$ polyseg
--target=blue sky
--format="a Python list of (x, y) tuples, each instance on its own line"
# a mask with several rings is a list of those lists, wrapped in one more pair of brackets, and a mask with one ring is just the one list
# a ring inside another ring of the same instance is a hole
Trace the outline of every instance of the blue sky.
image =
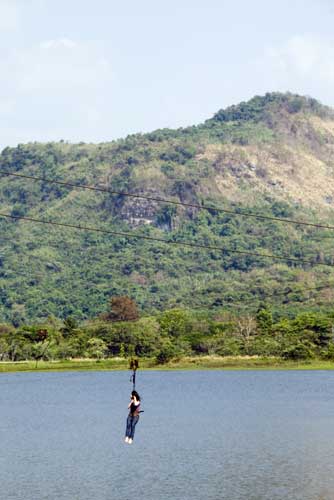
[(269, 91), (290, 91), (313, 96), (326, 104), (334, 106), (334, 8), (329, 0), (256, 0), (252, 1), (240, 0), (171, 0), (164, 2), (149, 0), (120, 2), (111, 0), (0, 0), (0, 147), (33, 141), (66, 140), (70, 141), (101, 142), (123, 137), (130, 133), (143, 132), (165, 127), (175, 128), (199, 123), (210, 117), (219, 109)]

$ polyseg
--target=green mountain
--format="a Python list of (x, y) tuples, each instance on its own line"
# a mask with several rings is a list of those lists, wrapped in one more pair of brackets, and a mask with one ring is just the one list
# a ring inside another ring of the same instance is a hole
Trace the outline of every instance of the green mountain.
[[(248, 213), (334, 225), (334, 111), (313, 99), (290, 94), (271, 93), (220, 111), (201, 125), (175, 130), (165, 129), (146, 134), (136, 134), (120, 140), (102, 144), (32, 143), (2, 150), (0, 159), (0, 321), (11, 321), (17, 325), (23, 321), (40, 320), (52, 314), (61, 319), (70, 315), (80, 319), (91, 318), (105, 311), (109, 298), (115, 295), (130, 295), (144, 313), (175, 307), (203, 308), (223, 312), (254, 311), (263, 302), (270, 304), (277, 313), (308, 309), (330, 309), (333, 295), (330, 287), (319, 290), (306, 290), (333, 282), (333, 262), (332, 231), (315, 227), (240, 216), (235, 213)], [(222, 248), (226, 251), (169, 244), (153, 240), (113, 235), (108, 231)], [(18, 218), (25, 217), (106, 230), (102, 232), (29, 222)], [(123, 196), (123, 192), (157, 199), (162, 198), (190, 205), (205, 205), (226, 211), (201, 210), (196, 207), (164, 203), (146, 198)], [(46, 182), (51, 179), (64, 182), (99, 187), (99, 191)], [(41, 181), (8, 175), (3, 172), (45, 178)], [(257, 257), (256, 253), (275, 255), (282, 259)], [(285, 257), (304, 260), (310, 263), (285, 260)]]

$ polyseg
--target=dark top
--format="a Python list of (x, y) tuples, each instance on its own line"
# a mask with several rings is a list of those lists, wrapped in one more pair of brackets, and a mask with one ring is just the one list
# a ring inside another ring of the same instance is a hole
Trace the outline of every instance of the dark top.
[(138, 416), (140, 411), (140, 403), (139, 401), (137, 405), (133, 402), (132, 401), (130, 408), (130, 415), (133, 416)]

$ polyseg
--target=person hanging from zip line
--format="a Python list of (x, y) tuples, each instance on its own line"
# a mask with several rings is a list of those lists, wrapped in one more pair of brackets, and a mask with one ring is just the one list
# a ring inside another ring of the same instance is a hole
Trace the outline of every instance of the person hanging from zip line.
[(126, 425), (125, 440), (126, 443), (131, 444), (134, 438), (135, 428), (139, 420), (140, 408), (140, 403), (141, 399), (137, 391), (133, 390), (131, 396), (130, 402), (128, 406), (129, 412), (127, 419)]

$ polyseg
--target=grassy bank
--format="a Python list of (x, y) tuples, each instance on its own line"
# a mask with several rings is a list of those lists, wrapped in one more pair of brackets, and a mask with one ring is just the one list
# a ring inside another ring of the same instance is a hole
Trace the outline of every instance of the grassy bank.
[[(200, 357), (186, 357), (171, 361), (162, 365), (157, 364), (154, 359), (140, 359), (140, 369), (149, 370), (149, 369), (170, 370), (239, 370), (334, 370), (334, 362), (321, 360), (301, 361), (285, 361), (280, 358), (268, 357), (267, 358), (254, 356), (249, 357), (233, 356), (224, 357), (214, 356), (204, 356)], [(99, 361), (88, 359), (77, 359), (62, 361), (40, 361), (37, 363), (34, 361), (10, 362), (0, 362), (0, 372), (49, 371), (60, 371), (119, 370), (127, 370), (129, 366), (128, 360), (120, 358), (113, 358)]]

